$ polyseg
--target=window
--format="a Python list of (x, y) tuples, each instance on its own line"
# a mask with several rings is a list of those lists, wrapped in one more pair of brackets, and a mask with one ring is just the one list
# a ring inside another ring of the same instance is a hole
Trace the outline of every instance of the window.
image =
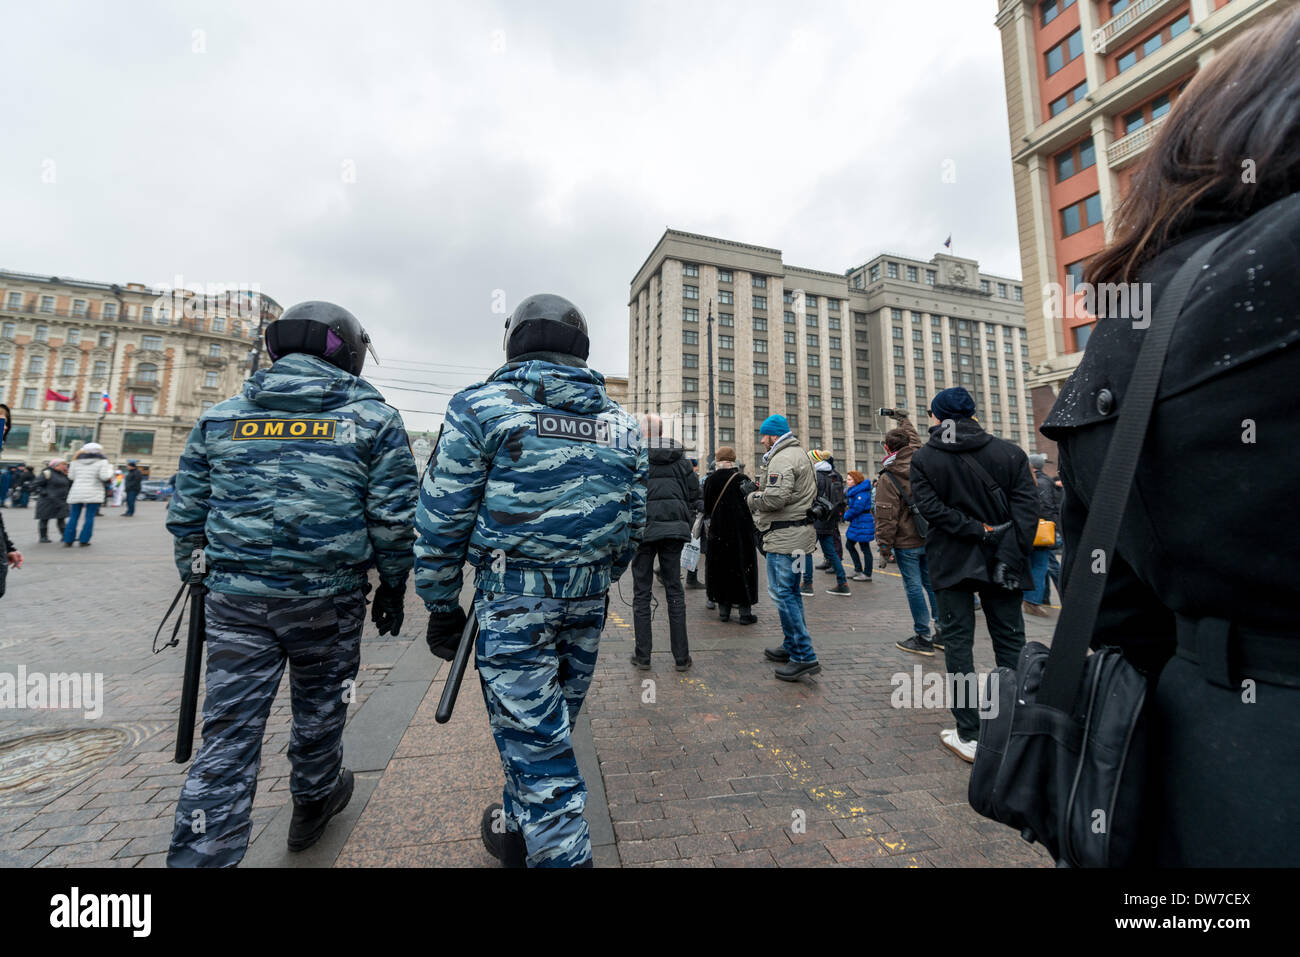
[(1093, 328), (1096, 323), (1080, 326), (1074, 328), (1074, 333), (1076, 345), (1076, 351), (1084, 351)]
[(817, 348), (819, 345), (819, 338), (817, 334), (811, 333), (806, 334), (806, 343), (809, 348)]
[(754, 375), (759, 375), (764, 376), (768, 375), (768, 363), (765, 361), (755, 361), (753, 364), (753, 371)]
[(814, 295), (805, 294), (805, 308), (807, 312), (814, 314), (818, 312), (818, 297)]
[(735, 432), (734, 428), (729, 428), (719, 427), (719, 440), (722, 442), (735, 442)]
[(924, 350), (920, 348), (913, 348), (913, 358), (915, 363), (923, 363), (924, 359)]
[(143, 382), (158, 382), (158, 367), (150, 363), (142, 363), (137, 368), (137, 374), (136, 378)]
[(0, 373), (7, 372), (11, 370), (12, 355), (8, 353), (0, 353)]
[(718, 269), (718, 281), (721, 283), (733, 283), (733, 274), (731, 270)]
[(103, 318), (108, 319), (116, 318), (117, 312), (117, 304), (114, 302), (103, 302), (101, 308), (101, 313)]
[(687, 263), (683, 265), (683, 275), (687, 277), (698, 277), (699, 273), (699, 269), (698, 264)]
[(99, 335), (98, 342), (100, 348), (106, 348), (112, 345), (112, 333), (105, 331), (101, 331)]
[(1041, 5), (1041, 22), (1044, 27), (1053, 21), (1063, 10), (1067, 9), (1074, 4), (1074, 0), (1046, 0)]
[(912, 332), (912, 340), (915, 342), (923, 342), (923, 335), (922, 331), (918, 329), (914, 329)]
[(60, 376), (71, 376), (75, 374), (76, 368), (76, 360), (71, 358), (64, 358), (61, 363), (60, 372)]
[(754, 389), (754, 393), (755, 397), (766, 398), (769, 394), (768, 386), (765, 384), (755, 384)]
[(903, 331), (901, 327), (897, 326), (892, 326), (892, 335), (893, 339), (899, 340), (903, 340)]
[(699, 359), (698, 354), (692, 353), (684, 353), (682, 357), (682, 368), (699, 368)]
[(752, 322), (752, 328), (756, 331), (767, 331), (767, 321), (766, 317), (755, 317)]
[(895, 345), (893, 348), (893, 353), (895, 358), (903, 358), (904, 354), (904, 348), (900, 345)]
[(44, 373), (45, 365), (45, 357), (40, 355), (29, 356), (28, 367), (28, 375), (39, 375)]
[(142, 337), (142, 343), (141, 347), (143, 351), (162, 351), (162, 338), (159, 336), (153, 336), (147, 335)]
[(959, 355), (959, 365), (964, 366), (971, 366), (971, 360), (970, 356), (964, 355)]
[(830, 368), (834, 370), (842, 370), (842, 359), (838, 356), (829, 356), (829, 362)]
[(698, 308), (683, 308), (682, 322), (698, 323), (699, 319), (699, 313)]
[(753, 296), (753, 309), (759, 309), (766, 310), (767, 306), (767, 296)]
[(720, 312), (718, 316), (718, 322), (721, 327), (734, 327), (734, 314), (730, 313), (722, 313)]
[(41, 296), (39, 311), (43, 313), (54, 313), (55, 296)]
[(78, 345), (80, 342), (80, 338), (81, 334), (79, 329), (69, 329), (66, 334), (66, 344), (71, 345)]
[(968, 336), (958, 336), (958, 346), (961, 348), (968, 348), (970, 344), (970, 340)]
[(155, 399), (151, 396), (144, 396), (136, 395), (134, 398), (137, 414), (142, 414), (149, 415), (154, 413)]
[(910, 265), (906, 267), (906, 277), (909, 282), (918, 282), (918, 271), (916, 267)]
[(827, 337), (830, 350), (837, 350), (841, 349), (841, 341), (840, 337), (835, 336)]
[(85, 316), (87, 309), (87, 301), (83, 299), (74, 299), (72, 313), (75, 316)]
[(783, 293), (783, 302), (788, 305), (793, 304), (794, 302), (794, 295), (793, 291), (788, 290)]
[(942, 365), (944, 360), (943, 352), (936, 350), (932, 351), (932, 360), (935, 365)]
[(142, 309), (142, 321), (149, 322), (153, 320), (153, 310), (152, 306), (144, 306)]
[(812, 313), (806, 314), (806, 324), (807, 328), (818, 328), (818, 317)]
[(0, 338), (13, 340), (16, 335), (16, 323), (7, 321), (0, 325)]
[(990, 292), (990, 285), (988, 280), (980, 279), (980, 286), (981, 292), (986, 293), (986, 294)]
[(45, 325), (37, 325), (35, 329), (34, 339), (38, 342), (48, 342), (49, 328)]
[(1161, 95), (1152, 101), (1152, 120), (1158, 119), (1168, 113), (1171, 107), (1171, 102), (1170, 95), (1166, 93)]
[[(832, 376), (830, 380), (832, 390), (842, 390), (843, 386), (843, 382), (842, 377), (836, 376)], [(842, 401), (833, 396), (832, 401), (833, 406), (836, 401)]]
[(35, 388), (24, 388), (21, 403), (21, 408), (26, 409), (37, 409), (36, 401), (37, 391)]
[(937, 275), (935, 270), (930, 270), (926, 269), (926, 284), (932, 286), (936, 285)]
[(1083, 45), (1081, 31), (1076, 29), (1061, 42), (1046, 53), (1047, 76), (1053, 75), (1082, 53)]
[(756, 353), (767, 353), (767, 341), (763, 340), (757, 339), (753, 341), (753, 351)]
[(899, 268), (897, 263), (887, 263), (887, 277), (891, 279), (895, 279), (899, 278)]
[(819, 367), (819, 356), (815, 354), (808, 355), (808, 360), (807, 365), (811, 368)]
[(869, 269), (869, 273), (870, 281), (874, 282), (879, 280), (880, 276), (880, 269), (879, 264), (873, 264)]
[(698, 345), (699, 341), (699, 332), (694, 330), (683, 330), (683, 343), (686, 344)]
[(734, 349), (734, 336), (728, 335), (719, 335), (719, 348), (724, 349)]
[(791, 311), (784, 311), (784, 321), (788, 324), (794, 325), (796, 323), (796, 319), (795, 314)]
[(92, 376), (96, 378), (104, 378), (107, 374), (107, 360), (96, 360), (93, 364)]
[(690, 285), (683, 285), (683, 298), (693, 300), (699, 300), (699, 291), (698, 286)]
[(903, 318), (902, 310), (898, 308), (891, 308), (891, 320), (897, 322), (901, 322)]
[(931, 340), (933, 344), (937, 345), (942, 343), (942, 337), (941, 333), (937, 332), (932, 332), (932, 336)]
[(1073, 278), (1073, 283), (1076, 287), (1082, 284), (1084, 271), (1084, 260), (1079, 260), (1066, 266), (1065, 269), (1067, 280), (1067, 288), (1069, 285), (1071, 277)]
[(790, 345), (795, 345), (797, 341), (797, 334), (793, 331), (788, 330), (784, 332), (784, 343)]
[(724, 290), (720, 290), (718, 294), (718, 301), (720, 305), (730, 305), (734, 304), (734, 294), (732, 291)]
[(721, 357), (719, 360), (719, 371), (734, 371), (734, 359), (729, 357)]
[(810, 389), (820, 388), (820, 379), (819, 374), (809, 373), (808, 376), (808, 384)]
[[(148, 455), (152, 454), (155, 434), (153, 431), (125, 431), (122, 438), (122, 454), (141, 454)], [(137, 397), (137, 407), (141, 399)]]
[[(682, 380), (682, 388), (683, 392), (698, 392), (698, 378), (690, 377), (684, 377)], [(210, 373), (207, 375), (215, 377), (215, 373)]]
[(754, 275), (752, 278), (752, 282), (753, 288), (764, 289), (767, 287), (766, 276)]
[(999, 297), (1004, 299), (1008, 297), (1007, 286), (1005, 283), (997, 283), (997, 293)]
[(734, 412), (735, 408), (734, 404), (728, 403), (719, 403), (718, 408), (718, 415), (722, 418), (734, 418)]
[(21, 302), (22, 298), (19, 292), (9, 291), (7, 298), (7, 308), (13, 310), (21, 308)]
[(797, 365), (797, 356), (795, 352), (785, 352), (785, 365)]

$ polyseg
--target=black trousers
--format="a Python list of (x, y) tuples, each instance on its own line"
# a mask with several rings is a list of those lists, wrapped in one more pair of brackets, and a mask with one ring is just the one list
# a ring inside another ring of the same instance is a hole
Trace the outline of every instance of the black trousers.
[[(946, 670), (950, 676), (957, 676), (959, 683), (967, 675), (974, 674), (973, 645), (975, 624), (974, 591), (954, 589), (936, 590), (942, 640), (945, 646)], [(1016, 668), (1025, 640), (1021, 591), (1011, 591), (989, 584), (984, 584), (977, 588), (993, 645), (995, 660), (998, 666)], [(979, 720), (977, 707), (953, 707), (953, 712), (960, 738), (965, 742), (978, 739)]]
[[(38, 521), (39, 536), (42, 540), (48, 538), (48, 519), (42, 519)], [(64, 531), (66, 523), (66, 519), (60, 518), (56, 520), (60, 535)]]
[(684, 542), (680, 540), (660, 540), (641, 544), (631, 563), (634, 588), (634, 617), (635, 653), (638, 658), (649, 660), (652, 646), (651, 595), (654, 562), (657, 556), (666, 594), (671, 649), (676, 663), (684, 663), (689, 656), (686, 623), (684, 590), (681, 578), (680, 559)]

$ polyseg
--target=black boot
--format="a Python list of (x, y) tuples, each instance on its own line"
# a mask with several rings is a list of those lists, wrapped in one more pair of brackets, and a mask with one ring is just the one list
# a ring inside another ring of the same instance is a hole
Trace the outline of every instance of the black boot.
[(485, 808), (481, 821), (481, 836), (484, 844), (489, 853), (500, 862), (503, 867), (512, 868), (526, 868), (527, 850), (522, 834), (504, 829), (504, 817), (503, 806), (497, 802)]
[(288, 850), (295, 852), (304, 850), (315, 844), (321, 837), (329, 820), (349, 804), (354, 788), (354, 777), (351, 771), (343, 768), (333, 790), (327, 797), (307, 802), (294, 801), (294, 809), (287, 842)]

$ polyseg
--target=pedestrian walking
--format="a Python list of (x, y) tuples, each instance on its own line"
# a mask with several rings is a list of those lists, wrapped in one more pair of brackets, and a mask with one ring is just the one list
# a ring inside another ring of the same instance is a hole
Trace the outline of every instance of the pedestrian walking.
[[(1300, 747), (1300, 629), (1296, 624), (1295, 569), (1300, 566), (1300, 542), (1294, 462), (1300, 431), (1293, 395), (1300, 371), (1296, 339), (1300, 276), (1295, 267), (1300, 224), (1300, 99), (1278, 93), (1300, 87), (1300, 9), (1292, 6), (1249, 27), (1198, 70), (1166, 116), (1118, 210), (1112, 242), (1088, 262), (1087, 283), (1141, 283), (1146, 323), (1126, 315), (1099, 317), (1081, 362), (1062, 390), (1041, 431), (1057, 444), (1063, 500), (1063, 585), (1096, 572), (1093, 556), (1080, 551), (1112, 438), (1136, 387), (1135, 358), (1151, 335), (1174, 273), (1209, 242), (1222, 239), (1182, 299), (1112, 558), (1109, 562), (1091, 645), (1116, 647), (1150, 684), (1144, 709), (1150, 737), (1135, 775), (1145, 782), (1141, 819), (1128, 827), (1151, 840), (1151, 863), (1160, 867), (1295, 867), (1300, 861)], [(1243, 157), (1251, 157), (1249, 179), (1242, 173)]]
[(232, 867), (242, 860), (249, 842), (264, 730), (287, 662), (289, 668), (293, 727), (287, 751), (293, 807), (286, 845), (295, 853), (314, 845), (352, 796), (355, 777), (343, 764), (343, 729), (358, 668), (371, 567), (379, 577), (371, 614), (379, 634), (399, 634), (406, 583), (413, 564), (413, 523), (418, 484), (415, 465), (401, 417), (361, 375), (370, 339), (355, 316), (335, 304), (317, 301), (294, 305), (266, 327), (265, 343), (273, 364), (250, 377), (240, 394), (205, 411), (186, 442), (167, 519), (182, 580), (189, 580), (192, 550), (203, 547), (208, 571), (204, 580), (207, 658), (202, 745), (189, 770), (175, 812), (169, 867)]
[(905, 411), (882, 408), (879, 413), (897, 423), (884, 436), (883, 445), (886, 453), (876, 485), (875, 503), (876, 539), (880, 555), (880, 568), (884, 569), (892, 558), (902, 577), (910, 611), (913, 619), (913, 635), (895, 644), (899, 649), (927, 657), (944, 648), (938, 632), (939, 606), (931, 586), (924, 534), (918, 526), (912, 495), (911, 464), (913, 455), (923, 444)]
[(644, 533), (631, 565), (634, 590), (634, 625), (635, 645), (631, 662), (640, 670), (649, 670), (652, 645), (651, 597), (656, 559), (666, 595), (671, 650), (678, 671), (686, 671), (691, 667), (680, 562), (682, 549), (690, 537), (691, 527), (696, 515), (695, 507), (701, 496), (698, 478), (684, 454), (684, 448), (680, 442), (662, 435), (662, 422), (659, 416), (651, 414), (641, 417), (641, 431), (648, 450), (649, 469), (646, 502), (646, 523)]
[(705, 582), (709, 599), (717, 604), (720, 621), (730, 621), (733, 607), (739, 609), (738, 624), (749, 625), (758, 621), (752, 610), (758, 598), (758, 558), (756, 548), (756, 531), (752, 515), (746, 503), (746, 494), (758, 488), (737, 464), (735, 450), (730, 447), (720, 447), (716, 453), (717, 468), (706, 478), (703, 487), (703, 502), (707, 523), (710, 560), (706, 568)]
[(861, 471), (848, 470), (848, 486), (845, 491), (846, 504), (844, 518), (850, 523), (845, 534), (846, 546), (854, 567), (853, 581), (872, 581), (873, 562), (870, 545), (875, 538), (875, 521), (873, 511), (873, 486)]
[(583, 813), (588, 793), (572, 745), (571, 732), (592, 679), (600, 635), (606, 621), (610, 587), (632, 563), (646, 523), (647, 452), (634, 419), (608, 396), (603, 375), (587, 366), (589, 343), (586, 319), (568, 299), (544, 294), (523, 299), (506, 322), (506, 363), (486, 380), (453, 396), (423, 480), (417, 513), (416, 588), (430, 611), (427, 639), (435, 655), (452, 658), (467, 618), (459, 603), (465, 561), (475, 565), (474, 608), (479, 624), (476, 661), (489, 721), (506, 776), (502, 802), (484, 810), (480, 833), (489, 852), (505, 866), (592, 867), (590, 834)]
[(122, 487), (126, 503), (126, 509), (123, 514), (123, 518), (135, 515), (135, 502), (141, 490), (143, 478), (143, 474), (135, 460), (127, 460), (127, 470), (123, 478)]
[(808, 455), (814, 467), (818, 495), (830, 505), (825, 517), (814, 521), (814, 527), (828, 571), (836, 576), (836, 585), (826, 590), (828, 594), (844, 597), (851, 596), (851, 591), (847, 585), (847, 578), (836, 543), (846, 503), (843, 478), (834, 469), (833, 459), (828, 451), (821, 450), (811, 450)]
[[(926, 555), (938, 605), (948, 674), (960, 682), (973, 673), (974, 595), (979, 594), (998, 666), (1015, 668), (1025, 640), (1021, 595), (1030, 578), (1029, 559), (1037, 523), (1037, 494), (1025, 453), (1013, 443), (990, 435), (976, 422), (974, 400), (963, 387), (942, 390), (931, 402), (930, 440), (914, 452), (911, 463), (911, 490), (916, 506), (928, 524)], [(977, 701), (954, 702), (955, 729), (941, 731), (942, 743), (965, 761), (973, 762), (978, 736)]]
[(68, 476), (69, 464), (59, 457), (51, 460), (38, 476), (36, 486), (38, 497), (36, 509), (40, 543), (51, 543), (47, 528), (51, 520), (56, 521), (60, 536), (64, 533), (69, 512), (68, 497), (72, 483)]
[(1024, 592), (1023, 613), (1041, 617), (1049, 617), (1048, 612), (1042, 607), (1044, 590), (1048, 587), (1048, 573), (1053, 550), (1056, 546), (1056, 529), (1059, 524), (1059, 513), (1056, 502), (1056, 496), (1052, 481), (1042, 472), (1047, 456), (1041, 452), (1029, 455), (1028, 459), (1037, 494), (1037, 506), (1039, 525), (1045, 522), (1051, 523), (1050, 544), (1039, 545), (1036, 538), (1031, 557), (1031, 580)]
[(747, 504), (753, 514), (765, 557), (769, 593), (776, 605), (782, 625), (783, 641), (779, 647), (764, 649), (765, 659), (779, 663), (774, 675), (779, 680), (794, 681), (822, 670), (807, 629), (800, 587), (800, 564), (818, 542), (809, 511), (817, 496), (817, 483), (812, 464), (783, 415), (775, 414), (767, 417), (760, 426), (760, 437), (764, 450), (761, 488), (747, 495)]
[[(63, 547), (72, 547), (74, 540), (82, 547), (90, 547), (96, 517), (104, 500), (104, 485), (113, 478), (113, 467), (104, 456), (102, 446), (94, 441), (84, 444), (74, 457), (68, 468), (67, 476), (72, 484), (68, 493), (69, 517), (62, 536)], [(84, 513), (84, 520), (78, 537), (78, 526)]]

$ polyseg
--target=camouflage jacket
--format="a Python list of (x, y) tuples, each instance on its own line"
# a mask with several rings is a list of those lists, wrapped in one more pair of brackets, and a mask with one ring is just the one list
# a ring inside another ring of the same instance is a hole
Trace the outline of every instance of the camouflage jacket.
[(416, 515), (415, 587), (431, 612), (447, 612), (457, 607), (465, 560), (476, 566), (476, 587), (489, 592), (568, 598), (602, 595), (627, 567), (644, 533), (648, 458), (635, 420), (606, 396), (603, 376), (594, 370), (532, 360), (505, 364), (483, 383), (466, 388), (452, 399), (422, 483)]
[(242, 395), (221, 402), (203, 414), (187, 441), (166, 523), (175, 538), (175, 560), (183, 578), (189, 574), (189, 557), (195, 545), (206, 543), (207, 585), (216, 592), (261, 596), (316, 597), (340, 594), (361, 588), (372, 564), (386, 584), (404, 584), (413, 564), (414, 513), (419, 481), (401, 417), (373, 386), (314, 356), (292, 353), (246, 381)]

